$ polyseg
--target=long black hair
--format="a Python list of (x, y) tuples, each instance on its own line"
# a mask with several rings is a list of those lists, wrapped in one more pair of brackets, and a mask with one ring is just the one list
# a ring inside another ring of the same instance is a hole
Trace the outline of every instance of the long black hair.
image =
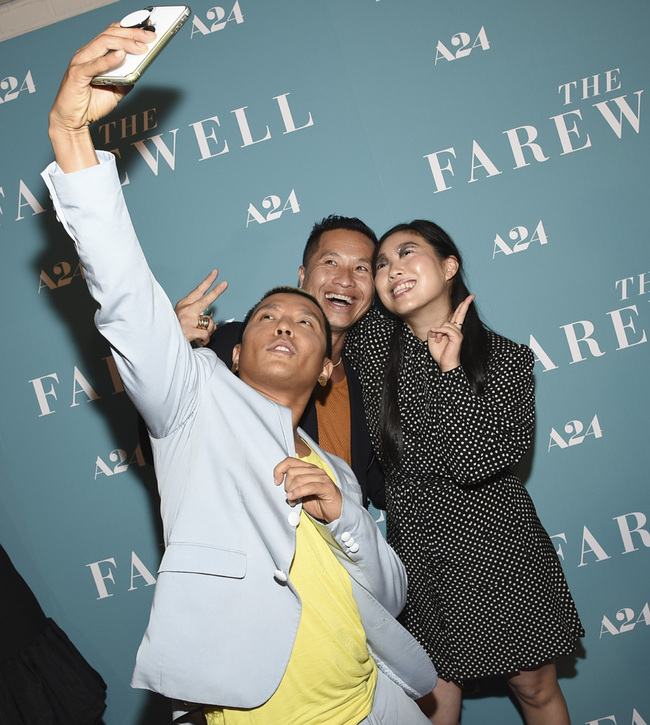
[[(403, 449), (403, 437), (398, 398), (400, 368), (405, 364), (402, 337), (402, 327), (397, 325), (392, 334), (385, 371), (384, 383), (380, 405), (380, 428), (381, 442), (385, 460), (393, 468), (399, 467)], [(470, 294), (465, 281), (461, 254), (452, 239), (439, 225), (427, 220), (414, 220), (414, 221), (397, 225), (386, 232), (379, 240), (377, 250), (388, 237), (398, 232), (410, 231), (416, 233), (432, 246), (438, 258), (442, 261), (453, 255), (458, 261), (458, 269), (451, 282), (451, 304), (453, 311)], [(469, 308), (463, 324), (463, 342), (461, 350), (461, 365), (475, 394), (479, 395), (483, 393), (489, 350), (487, 328), (481, 320), (474, 302)]]

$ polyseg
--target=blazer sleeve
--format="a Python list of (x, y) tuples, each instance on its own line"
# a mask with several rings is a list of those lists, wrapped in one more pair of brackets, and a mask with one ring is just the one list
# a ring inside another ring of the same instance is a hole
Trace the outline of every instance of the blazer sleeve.
[(386, 541), (371, 515), (363, 506), (359, 487), (351, 472), (340, 475), (340, 465), (336, 472), (339, 477), (343, 499), (341, 515), (337, 520), (328, 524), (314, 520), (334, 554), (348, 572), (350, 576), (377, 600), (395, 617), (400, 613), (406, 603), (407, 585), (407, 577), (405, 568), (398, 556)]
[(113, 154), (98, 152), (101, 164), (65, 175), (54, 162), (42, 174), (50, 191), (58, 217), (75, 243), (90, 293), (98, 305), (94, 324), (111, 345), (125, 389), (144, 418), (150, 433), (156, 437), (163, 437), (184, 423), (196, 406), (202, 385), (217, 365), (216, 357), (208, 351), (193, 350), (185, 339), (171, 304), (150, 270), (133, 228), (123, 196)]

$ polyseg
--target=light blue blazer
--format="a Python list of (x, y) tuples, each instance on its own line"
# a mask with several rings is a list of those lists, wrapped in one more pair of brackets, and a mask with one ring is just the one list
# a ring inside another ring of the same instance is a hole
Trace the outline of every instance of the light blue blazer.
[[(274, 693), (287, 667), (301, 616), (301, 601), (288, 575), (293, 559), (300, 508), (287, 505), (283, 487), (274, 485), (273, 468), (287, 456), (295, 456), (290, 410), (265, 398), (232, 374), (209, 349), (193, 350), (185, 340), (170, 303), (150, 271), (136, 237), (122, 195), (113, 155), (101, 153), (101, 165), (65, 176), (54, 163), (43, 173), (60, 219), (76, 244), (90, 292), (100, 307), (94, 321), (110, 344), (126, 390), (146, 421), (151, 437), (160, 495), (165, 548), (159, 571), (149, 623), (137, 656), (132, 684), (181, 701), (179, 713), (198, 703), (244, 708), (258, 707)], [(321, 535), (348, 572), (371, 652), (380, 668), (414, 698), (429, 692), (435, 684), (435, 671), (424, 651), (394, 618), (404, 606), (407, 586), (405, 569), (361, 503), (361, 492), (352, 472), (345, 462), (324, 452), (303, 432), (304, 439), (329, 463), (344, 496), (341, 517), (329, 525), (317, 523)]]

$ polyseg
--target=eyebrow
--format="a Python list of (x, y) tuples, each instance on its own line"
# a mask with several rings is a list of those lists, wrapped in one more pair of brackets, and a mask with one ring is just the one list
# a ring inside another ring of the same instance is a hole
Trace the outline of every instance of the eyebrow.
[[(394, 251), (398, 254), (405, 249), (412, 245), (417, 247), (419, 243), (415, 240), (405, 240), (396, 247)], [(379, 252), (375, 260), (375, 267), (380, 261), (388, 259), (385, 252)]]
[(280, 306), (274, 303), (269, 303), (266, 302), (262, 303), (258, 306), (256, 311), (259, 312), (266, 309), (273, 309), (275, 310), (280, 309)]
[[(320, 318), (320, 315), (308, 308), (304, 307), (298, 309), (298, 313), (302, 314), (318, 321), (322, 328), (323, 326), (323, 322)], [(263, 312), (261, 311), (271, 309), (278, 311), (283, 311), (282, 306), (276, 303), (269, 302), (262, 304), (257, 308), (256, 313)]]
[[(398, 253), (402, 250), (410, 246), (420, 246), (416, 240), (406, 240), (402, 242), (396, 247), (395, 247), (394, 251)], [(385, 252), (380, 252), (377, 256), (378, 259), (386, 256)]]
[[(333, 257), (342, 258), (343, 254), (342, 256), (339, 252), (329, 251), (322, 254), (317, 257), (317, 260), (320, 261), (329, 257)], [(361, 256), (363, 257), (358, 257), (354, 258), (354, 262), (361, 262), (365, 263), (369, 265), (371, 264), (371, 257)]]

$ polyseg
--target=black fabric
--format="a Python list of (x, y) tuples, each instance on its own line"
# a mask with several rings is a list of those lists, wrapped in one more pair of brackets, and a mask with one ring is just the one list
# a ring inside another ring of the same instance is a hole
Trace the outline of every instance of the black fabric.
[(31, 590), (15, 568), (5, 550), (0, 545), (0, 667), (33, 641), (44, 631), (47, 623), (46, 617)]
[(5, 725), (94, 725), (100, 722), (105, 708), (106, 685), (100, 675), (90, 666), (65, 634), (52, 619), (46, 618), (32, 592), (14, 567), (4, 549), (0, 546), (0, 724)]
[(405, 565), (408, 577), (408, 599), (399, 619), (427, 651), (441, 679), (458, 682), (530, 669), (556, 657), (573, 652), (584, 632), (552, 541), (539, 520), (532, 499), (513, 469), (532, 442), (535, 414), (533, 355), (530, 349), (489, 332), (490, 353), (484, 393), (476, 396), (461, 366), (443, 373), (430, 353), (427, 341), (418, 339), (405, 323), (388, 319), (371, 310), (346, 337), (346, 353), (359, 370), (372, 440), (381, 457), (381, 399), (390, 344), (396, 324), (402, 337), (404, 363), (399, 372), (398, 399), (405, 447), (397, 470), (387, 467), (387, 539)]

